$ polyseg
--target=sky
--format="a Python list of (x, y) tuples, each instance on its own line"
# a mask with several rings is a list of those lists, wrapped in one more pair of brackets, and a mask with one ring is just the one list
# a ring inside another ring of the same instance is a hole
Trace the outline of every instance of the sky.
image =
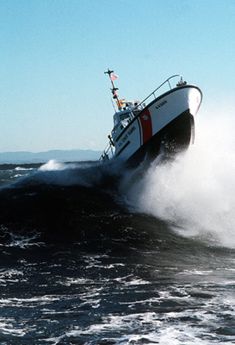
[(203, 103), (198, 116), (208, 116), (213, 118), (215, 109), (222, 112), (226, 109), (232, 118), (235, 112), (235, 0), (84, 0), (0, 0), (0, 127), (1, 131), (0, 152), (25, 150), (34, 152), (55, 149), (87, 149), (102, 150), (106, 144), (107, 137), (113, 126), (113, 110), (111, 102), (110, 83), (104, 72), (107, 68), (114, 69), (118, 76), (117, 84), (120, 96), (129, 99), (143, 99), (166, 78), (173, 74), (181, 74), (187, 81), (200, 87), (203, 93)]

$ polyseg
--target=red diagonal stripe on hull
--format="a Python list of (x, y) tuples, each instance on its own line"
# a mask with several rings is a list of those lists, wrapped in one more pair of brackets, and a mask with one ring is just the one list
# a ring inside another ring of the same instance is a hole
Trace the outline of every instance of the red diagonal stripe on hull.
[(143, 113), (141, 114), (140, 119), (142, 130), (143, 139), (143, 143), (146, 143), (152, 136), (152, 124), (151, 117), (150, 113), (148, 109), (145, 109)]

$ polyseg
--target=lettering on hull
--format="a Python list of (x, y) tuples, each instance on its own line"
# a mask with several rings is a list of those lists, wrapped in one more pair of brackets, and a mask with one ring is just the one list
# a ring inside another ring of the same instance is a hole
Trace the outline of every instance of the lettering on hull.
[(167, 103), (167, 100), (165, 100), (161, 102), (157, 105), (156, 106), (155, 108), (158, 109)]

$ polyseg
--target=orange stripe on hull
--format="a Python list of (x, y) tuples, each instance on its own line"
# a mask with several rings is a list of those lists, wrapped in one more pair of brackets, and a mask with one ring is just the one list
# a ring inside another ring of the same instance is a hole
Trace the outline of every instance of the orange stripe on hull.
[(148, 109), (145, 109), (143, 113), (140, 115), (140, 119), (142, 130), (143, 140), (143, 144), (147, 142), (152, 136), (152, 122), (150, 113)]

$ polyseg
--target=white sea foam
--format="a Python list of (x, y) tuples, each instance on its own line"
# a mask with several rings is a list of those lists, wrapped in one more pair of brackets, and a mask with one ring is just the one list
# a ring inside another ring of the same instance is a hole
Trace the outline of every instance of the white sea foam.
[(41, 305), (46, 305), (52, 302), (61, 300), (60, 296), (54, 295), (45, 295), (43, 296), (36, 296), (28, 298), (15, 298), (17, 297), (9, 298), (0, 298), (0, 306), (2, 306), (10, 305), (12, 308), (13, 306), (18, 307), (24, 305), (24, 306)]
[(18, 166), (20, 167), (17, 167), (13, 170), (18, 171), (29, 171), (34, 170), (34, 168), (30, 168), (22, 167)]
[(150, 284), (150, 282), (146, 280), (136, 277), (132, 275), (128, 275), (128, 276), (116, 278), (114, 280), (121, 284), (125, 286), (131, 286), (146, 285)]
[(227, 117), (223, 116), (223, 118), (203, 118), (196, 123), (196, 143), (192, 146), (184, 153), (176, 157), (174, 161), (163, 164), (158, 164), (155, 161), (141, 179), (133, 181), (133, 176), (129, 177), (129, 181), (131, 181), (131, 186), (126, 196), (129, 203), (136, 210), (150, 214), (169, 222), (176, 231), (185, 236), (196, 236), (202, 238), (218, 245), (226, 246), (235, 248), (235, 142), (233, 130), (235, 126), (234, 122), (231, 117)]
[(16, 234), (10, 231), (9, 230), (8, 228), (2, 225), (1, 224), (0, 229), (4, 234), (9, 236), (9, 238), (10, 238), (8, 242), (4, 244), (0, 244), (0, 246), (9, 247), (17, 247), (22, 249), (26, 249), (33, 246), (37, 246), (38, 247), (44, 245), (44, 243), (42, 242), (38, 242), (37, 240), (39, 236), (39, 233), (34, 232), (25, 236)]
[[(139, 301), (143, 306), (158, 302), (157, 305), (168, 303), (170, 299), (182, 308), (174, 310), (176, 311), (155, 312), (146, 311), (142, 312), (131, 312), (131, 306), (136, 306), (136, 301), (129, 302), (129, 313), (117, 313), (104, 315), (87, 325), (81, 326), (75, 326), (69, 330), (55, 337), (44, 339), (45, 343), (60, 344), (61, 341), (68, 342), (75, 338), (86, 340), (86, 344), (92, 344), (104, 342), (116, 344), (145, 344), (178, 345), (182, 344), (193, 345), (201, 344), (205, 345), (222, 343), (233, 344), (233, 336), (226, 335), (226, 341), (223, 335), (214, 335), (212, 331), (220, 326), (226, 316), (232, 315), (233, 311), (231, 308), (232, 302), (232, 296), (222, 296), (213, 295), (198, 302), (198, 297), (191, 297), (194, 285), (190, 285), (186, 287), (176, 287), (173, 285), (170, 292), (167, 287), (163, 290), (159, 291), (159, 298), (143, 301)], [(185, 303), (187, 298), (191, 298), (189, 308), (184, 308)], [(175, 294), (175, 292), (180, 293), (181, 297)], [(221, 312), (221, 305), (223, 305), (223, 309)], [(203, 289), (199, 293), (205, 291)]]
[(24, 328), (20, 328), (20, 327), (18, 324), (16, 327), (15, 322), (16, 321), (12, 318), (0, 318), (0, 329), (2, 334), (9, 335), (16, 337), (23, 337), (26, 333), (26, 329)]
[(66, 169), (66, 165), (55, 160), (49, 160), (48, 162), (42, 165), (39, 169), (41, 171), (53, 171), (62, 170)]
[[(124, 315), (116, 315), (118, 316), (109, 315), (103, 318), (101, 323), (93, 324), (84, 329), (75, 327), (74, 329), (64, 333), (63, 335), (57, 337), (45, 339), (46, 342), (57, 344), (63, 339), (71, 339), (74, 337), (93, 337), (93, 335), (108, 342), (109, 341), (117, 345), (132, 344), (145, 344), (176, 345), (184, 344), (191, 345), (201, 344), (206, 345), (218, 343), (218, 337), (214, 337), (210, 332), (210, 326), (215, 324), (217, 320), (213, 315), (208, 315), (206, 310), (198, 315), (196, 312), (194, 316), (200, 321), (196, 327), (189, 322), (179, 322), (179, 317), (186, 318), (186, 319), (192, 317), (192, 311), (184, 312), (169, 312), (160, 316), (153, 312), (139, 313)], [(227, 337), (226, 344), (233, 344), (232, 337)], [(86, 344), (93, 344), (93, 340), (86, 342)]]
[[(16, 282), (16, 283), (20, 281), (22, 282), (23, 280), (23, 272), (15, 269), (9, 269), (5, 270), (0, 270), (0, 286), (6, 286), (7, 284)], [(0, 299), (0, 305), (2, 300), (3, 299)]]

